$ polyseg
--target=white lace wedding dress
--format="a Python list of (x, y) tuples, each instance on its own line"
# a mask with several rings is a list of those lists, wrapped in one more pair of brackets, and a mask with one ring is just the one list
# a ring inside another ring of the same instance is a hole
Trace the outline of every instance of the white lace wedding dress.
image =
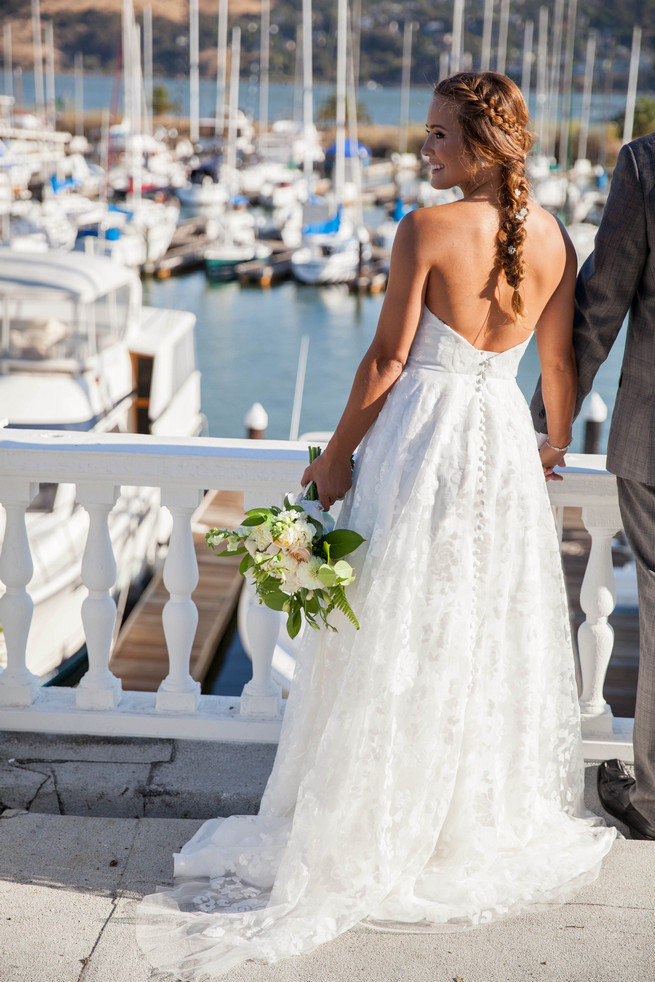
[(310, 634), (298, 660), (277, 757), (258, 815), (209, 820), (175, 858), (176, 887), (146, 898), (139, 908), (138, 940), (153, 964), (190, 982), (216, 977), (250, 957), (271, 961), (310, 950), (361, 921), (385, 930), (438, 931), (477, 925), (540, 904), (564, 901), (596, 874), (615, 834), (584, 811), (579, 717), (566, 601), (555, 530), (528, 409), (514, 379), (527, 341), (500, 354), (477, 350), (426, 308), (406, 367), (358, 452), (354, 485), (344, 503), (339, 524), (359, 531), (368, 540), (355, 556), (359, 576), (349, 592), (362, 629), (358, 633), (337, 613), (339, 633)]

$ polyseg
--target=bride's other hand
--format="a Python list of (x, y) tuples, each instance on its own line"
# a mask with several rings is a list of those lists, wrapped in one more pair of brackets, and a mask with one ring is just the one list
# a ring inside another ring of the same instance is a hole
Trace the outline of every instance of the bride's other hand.
[(564, 454), (554, 451), (544, 444), (543, 444), (539, 451), (545, 479), (547, 481), (562, 481), (564, 477), (553, 470), (555, 466), (562, 468), (566, 466), (565, 458)]
[(313, 463), (306, 468), (301, 479), (301, 484), (304, 489), (312, 480), (316, 485), (320, 502), (326, 512), (335, 502), (343, 497), (352, 485), (352, 470), (349, 456), (345, 457), (333, 457), (328, 446), (324, 452), (315, 459)]

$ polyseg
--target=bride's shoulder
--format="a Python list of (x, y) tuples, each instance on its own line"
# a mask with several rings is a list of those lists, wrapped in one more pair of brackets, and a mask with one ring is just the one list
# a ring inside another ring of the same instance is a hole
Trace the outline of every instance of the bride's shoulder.
[(526, 221), (526, 225), (528, 236), (528, 245), (531, 243), (539, 247), (565, 251), (570, 240), (563, 223), (554, 215), (531, 200), (528, 206), (528, 213)]

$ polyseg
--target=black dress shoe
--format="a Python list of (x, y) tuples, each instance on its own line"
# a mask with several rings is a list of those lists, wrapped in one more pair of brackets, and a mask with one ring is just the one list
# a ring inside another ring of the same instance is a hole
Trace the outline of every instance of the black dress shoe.
[(632, 839), (638, 839), (655, 840), (655, 827), (642, 815), (638, 812), (630, 802), (629, 793), (635, 782), (623, 762), (617, 759), (613, 759), (601, 763), (598, 768), (597, 779), (598, 795), (605, 810), (610, 814), (628, 826)]

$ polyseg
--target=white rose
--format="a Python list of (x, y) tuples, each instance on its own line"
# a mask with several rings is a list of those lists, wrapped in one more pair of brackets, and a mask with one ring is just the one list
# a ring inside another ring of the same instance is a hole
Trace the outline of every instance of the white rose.
[(265, 523), (258, 526), (254, 526), (248, 530), (250, 534), (249, 537), (256, 543), (257, 547), (260, 551), (265, 551), (272, 541), (270, 527)]
[(322, 589), (323, 585), (318, 576), (318, 570), (322, 564), (321, 558), (316, 556), (312, 556), (307, 563), (301, 563), (298, 568), (297, 575), (303, 588), (313, 590)]

